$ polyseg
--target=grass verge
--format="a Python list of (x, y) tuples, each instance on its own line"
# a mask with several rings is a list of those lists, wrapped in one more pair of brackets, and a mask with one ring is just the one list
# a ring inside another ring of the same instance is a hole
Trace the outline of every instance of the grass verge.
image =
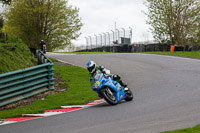
[(180, 51), (182, 52), (143, 52), (146, 54), (152, 54), (167, 55), (175, 56), (184, 57), (191, 58), (200, 59), (200, 51), (194, 51), (190, 52), (184, 51)]
[(5, 118), (18, 117), (22, 115), (20, 114), (40, 113), (44, 111), (45, 110), (52, 109), (56, 109), (63, 105), (74, 105), (86, 103), (88, 101), (93, 100), (98, 98), (97, 94), (92, 91), (88, 77), (88, 73), (86, 69), (80, 67), (72, 66), (54, 66), (54, 72), (60, 76), (61, 80), (65, 80), (68, 89), (66, 91), (52, 95), (47, 96), (44, 100), (37, 100), (32, 103), (32, 104), (14, 109), (2, 111), (0, 111), (0, 118)]
[(110, 54), (114, 52), (57, 52), (55, 53), (59, 53), (72, 54)]
[(173, 131), (160, 132), (163, 133), (200, 133), (200, 125), (198, 125), (191, 128), (181, 129)]
[(9, 37), (9, 39), (7, 40), (0, 40), (0, 74), (3, 73), (17, 70), (27, 68), (33, 66), (37, 64), (37, 61), (32, 54), (27, 46), (21, 40), (14, 37)]
[(48, 58), (53, 62), (57, 62), (59, 61), (53, 58)]

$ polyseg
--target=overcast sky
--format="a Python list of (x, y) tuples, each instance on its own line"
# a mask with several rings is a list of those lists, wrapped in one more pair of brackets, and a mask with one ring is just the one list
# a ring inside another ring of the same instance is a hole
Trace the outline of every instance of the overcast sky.
[(144, 4), (143, 5), (144, 0), (69, 0), (69, 4), (73, 5), (81, 9), (79, 14), (81, 18), (84, 25), (81, 30), (82, 34), (77, 41), (74, 41), (75, 44), (86, 44), (85, 36), (94, 36), (94, 34), (101, 34), (104, 32), (110, 32), (115, 29), (115, 21), (116, 23), (117, 29), (122, 30), (121, 28), (129, 29), (130, 26), (133, 30), (133, 37), (132, 42), (137, 42), (149, 40), (152, 40), (152, 36), (149, 29), (149, 25), (147, 25), (145, 21), (146, 21), (147, 17), (146, 16), (142, 11), (146, 11), (147, 9)]

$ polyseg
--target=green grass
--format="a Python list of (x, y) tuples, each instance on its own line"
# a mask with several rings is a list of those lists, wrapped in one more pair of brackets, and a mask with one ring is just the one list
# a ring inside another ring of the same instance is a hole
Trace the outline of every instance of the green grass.
[(67, 91), (66, 91), (52, 95), (47, 96), (44, 100), (37, 100), (32, 103), (32, 104), (14, 109), (10, 110), (0, 111), (0, 118), (5, 118), (18, 117), (22, 114), (36, 113), (40, 113), (44, 111), (45, 110), (52, 109), (56, 109), (63, 105), (74, 105), (86, 103), (88, 101), (93, 100), (98, 98), (97, 94), (96, 93), (92, 91), (88, 77), (88, 73), (86, 69), (80, 67), (70, 66), (54, 66), (54, 72), (61, 76), (61, 80), (65, 81), (68, 88)]
[(72, 54), (110, 54), (114, 52), (57, 52), (55, 53), (59, 53)]
[(37, 64), (37, 61), (32, 54), (27, 46), (21, 41), (16, 38), (11, 38), (8, 40), (0, 40), (0, 74), (3, 73), (12, 71), (20, 69), (22, 69), (33, 66)]
[(163, 133), (200, 133), (200, 125), (198, 125), (191, 128), (181, 129), (173, 131), (160, 132)]
[(153, 54), (168, 55), (177, 56), (191, 58), (200, 59), (200, 51), (194, 51), (190, 52), (183, 51), (179, 52), (143, 52), (149, 54)]
[(57, 62), (59, 61), (53, 58), (48, 58), (53, 62)]

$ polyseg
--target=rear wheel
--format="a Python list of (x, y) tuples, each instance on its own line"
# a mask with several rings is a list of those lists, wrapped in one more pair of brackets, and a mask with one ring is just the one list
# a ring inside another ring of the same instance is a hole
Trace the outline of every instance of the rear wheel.
[(46, 48), (44, 48), (43, 53), (46, 54)]
[(114, 94), (110, 89), (111, 88), (106, 87), (108, 88), (102, 89), (102, 93), (101, 91), (103, 97), (108, 103), (112, 105), (116, 105), (117, 103), (117, 99)]
[(125, 96), (126, 96), (125, 100), (128, 101), (132, 101), (133, 97), (132, 91), (130, 89), (126, 91), (125, 92)]

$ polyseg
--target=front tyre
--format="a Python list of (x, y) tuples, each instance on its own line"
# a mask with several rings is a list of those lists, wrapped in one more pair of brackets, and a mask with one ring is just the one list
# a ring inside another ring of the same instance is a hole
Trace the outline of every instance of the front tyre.
[(133, 97), (132, 91), (130, 89), (126, 91), (125, 92), (125, 96), (126, 96), (125, 100), (128, 101), (132, 101)]
[(101, 93), (103, 98), (110, 104), (112, 105), (116, 105), (117, 103), (117, 99), (114, 95), (114, 93), (109, 89), (111, 88), (106, 87), (108, 88), (102, 89)]

